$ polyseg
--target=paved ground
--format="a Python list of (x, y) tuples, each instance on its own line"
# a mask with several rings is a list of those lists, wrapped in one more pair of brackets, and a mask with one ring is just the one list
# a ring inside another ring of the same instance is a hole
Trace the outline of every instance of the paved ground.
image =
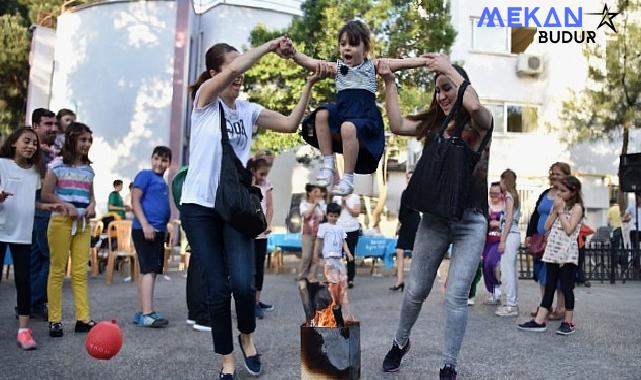
[[(65, 337), (57, 339), (48, 337), (46, 323), (37, 321), (32, 326), (40, 348), (32, 352), (22, 352), (16, 348), (14, 340), (16, 323), (13, 316), (15, 297), (13, 282), (4, 280), (0, 285), (0, 332), (1, 379), (11, 379), (215, 379), (221, 363), (212, 353), (211, 335), (195, 332), (185, 324), (186, 311), (184, 299), (185, 279), (178, 273), (171, 273), (171, 281), (159, 280), (157, 288), (157, 307), (171, 322), (168, 328), (155, 330), (135, 327), (129, 322), (135, 303), (135, 286), (117, 277), (113, 285), (105, 286), (102, 278), (90, 280), (93, 315), (96, 320), (117, 319), (123, 329), (125, 342), (121, 352), (111, 361), (98, 361), (85, 354), (84, 335), (73, 334), (73, 318), (69, 282), (65, 283)], [(624, 284), (593, 284), (592, 289), (577, 288), (577, 333), (569, 337), (556, 336), (552, 330), (544, 334), (527, 334), (516, 330), (517, 319), (501, 319), (495, 316), (492, 307), (480, 305), (471, 307), (467, 333), (459, 360), (459, 378), (467, 379), (641, 379), (641, 283)], [(442, 283), (438, 284), (426, 302), (412, 335), (412, 348), (404, 360), (401, 371), (396, 374), (385, 374), (380, 370), (383, 357), (388, 349), (396, 327), (402, 294), (387, 291), (392, 279), (388, 277), (372, 277), (363, 269), (350, 296), (355, 314), (361, 321), (362, 379), (437, 379), (444, 317)], [(299, 327), (303, 314), (292, 274), (266, 275), (265, 300), (276, 305), (277, 309), (258, 322), (256, 340), (259, 351), (263, 354), (264, 370), (262, 379), (300, 379)], [(525, 321), (527, 313), (538, 300), (538, 291), (532, 281), (520, 281), (522, 311), (518, 321)], [(246, 379), (250, 378), (244, 369), (239, 368), (237, 378)], [(240, 352), (236, 352), (237, 359), (241, 360)]]

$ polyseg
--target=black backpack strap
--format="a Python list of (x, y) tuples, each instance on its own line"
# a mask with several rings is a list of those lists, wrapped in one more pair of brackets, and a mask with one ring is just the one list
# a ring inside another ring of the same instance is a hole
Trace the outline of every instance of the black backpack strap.
[(229, 141), (228, 133), (227, 132), (225, 116), (224, 108), (223, 108), (221, 100), (218, 100), (220, 119), (220, 126), (222, 135), (221, 140), (222, 144)]

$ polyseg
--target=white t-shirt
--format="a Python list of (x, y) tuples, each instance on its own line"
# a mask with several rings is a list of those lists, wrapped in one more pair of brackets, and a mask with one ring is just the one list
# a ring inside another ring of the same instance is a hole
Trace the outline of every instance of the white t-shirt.
[(638, 212), (639, 217), (638, 222), (639, 220), (639, 227), (641, 227), (641, 207), (635, 207), (635, 204), (630, 204), (626, 210), (626, 214), (630, 214), (631, 218), (629, 222), (630, 230), (636, 231), (641, 230), (641, 228), (637, 228), (636, 221), (636, 216)]
[(215, 199), (219, 181), (222, 153), (219, 107), (219, 101), (223, 104), (229, 139), (236, 155), (244, 165), (248, 160), (256, 122), (263, 108), (257, 104), (242, 100), (236, 100), (234, 109), (230, 109), (217, 97), (202, 108), (196, 108), (200, 91), (197, 91), (191, 116), (191, 126), (189, 168), (183, 187), (181, 198), (181, 204), (192, 203), (211, 208), (215, 207)]
[(322, 223), (319, 227), (317, 235), (317, 239), (323, 239), (322, 253), (323, 259), (342, 257), (343, 247), (344, 240), (347, 236), (344, 230), (341, 226), (328, 223)]
[(41, 178), (36, 168), (34, 167), (27, 169), (22, 168), (16, 164), (14, 160), (2, 158), (0, 160), (0, 189), (13, 195), (7, 197), (3, 203), (0, 203), (0, 241), (4, 242), (22, 244), (31, 244), (35, 210), (35, 191), (41, 188)]
[(347, 196), (346, 203), (347, 207), (342, 204), (342, 196), (333, 196), (333, 202), (336, 203), (342, 207), (341, 213), (337, 222), (346, 232), (351, 232), (358, 231), (360, 228), (359, 220), (358, 217), (353, 217), (346, 207), (353, 208), (358, 206), (360, 210), (360, 199), (359, 195), (353, 193)]

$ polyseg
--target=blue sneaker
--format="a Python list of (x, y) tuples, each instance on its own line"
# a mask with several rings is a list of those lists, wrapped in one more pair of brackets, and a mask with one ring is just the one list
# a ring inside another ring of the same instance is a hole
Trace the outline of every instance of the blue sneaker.
[(270, 304), (266, 304), (262, 302), (259, 301), (258, 305), (261, 306), (259, 307), (265, 311), (272, 311), (274, 310), (274, 306)]
[(159, 318), (158, 314), (154, 312), (142, 315), (139, 321), (139, 326), (145, 327), (160, 328), (165, 327), (169, 324), (168, 320), (163, 318)]
[(255, 315), (257, 319), (264, 319), (264, 313), (263, 309), (258, 305), (260, 304), (256, 304), (255, 307)]
[(138, 325), (142, 316), (143, 315), (141, 311), (136, 311), (138, 312), (135, 312), (132, 319), (132, 323), (135, 325)]

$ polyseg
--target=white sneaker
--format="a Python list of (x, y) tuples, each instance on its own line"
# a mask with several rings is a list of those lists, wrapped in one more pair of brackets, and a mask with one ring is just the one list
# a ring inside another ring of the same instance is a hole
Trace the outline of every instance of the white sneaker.
[(495, 296), (491, 296), (483, 303), (486, 305), (500, 305), (501, 301), (500, 302), (500, 298), (496, 298)]
[(333, 181), (334, 177), (334, 173), (333, 168), (325, 166), (321, 166), (316, 176), (315, 186), (328, 187), (332, 186)]
[(519, 315), (518, 306), (503, 305), (503, 306), (498, 308), (495, 314), (500, 317), (508, 317), (517, 316)]
[(186, 322), (187, 325), (191, 325), (192, 326), (196, 324), (196, 321), (195, 320), (187, 319)]
[(211, 332), (211, 328), (210, 326), (202, 325), (196, 323), (193, 325), (193, 329), (200, 332)]
[(330, 191), (333, 195), (345, 196), (350, 195), (353, 191), (353, 185), (348, 182), (344, 179), (341, 179), (337, 185), (333, 187)]
[(475, 305), (475, 299), (473, 298), (468, 298), (467, 303), (468, 306), (472, 306)]

